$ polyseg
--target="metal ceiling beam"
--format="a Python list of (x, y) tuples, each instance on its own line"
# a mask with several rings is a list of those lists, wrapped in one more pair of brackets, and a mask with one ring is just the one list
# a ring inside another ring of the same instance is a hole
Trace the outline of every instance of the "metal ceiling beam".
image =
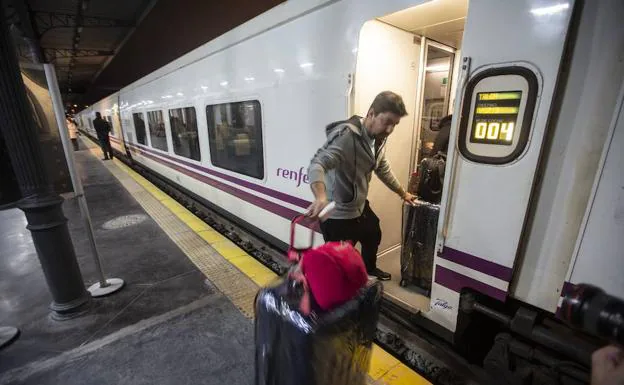
[[(118, 53), (127, 41), (128, 41), (135, 31), (137, 27), (145, 18), (151, 11), (158, 1), (159, 0), (145, 0), (147, 4), (143, 11), (134, 24), (134, 25), (128, 32), (121, 42), (115, 47)], [(93, 84), (100, 75), (106, 68), (110, 63), (113, 60), (114, 56), (111, 56), (104, 62), (102, 66), (92, 78), (92, 82)]]
[(78, 49), (79, 44), (83, 27), (84, 17), (83, 12), (87, 9), (88, 5), (88, 0), (77, 0), (77, 6), (74, 21), (73, 19), (74, 27), (74, 34), (72, 39), (73, 51), (70, 57), (68, 75), (66, 81), (68, 89), (68, 95), (71, 95), (72, 83), (72, 75), (73, 77), (72, 69), (75, 64), (76, 60), (76, 56), (75, 54)]
[(37, 26), (32, 17), (32, 12), (25, 1), (13, 1), (13, 7), (19, 19), (14, 25), (14, 28), (18, 30), (21, 36), (28, 46), (29, 52), (26, 57), (37, 63), (41, 63), (45, 62), (45, 56), (40, 45), (40, 35)]
[(33, 13), (33, 17), (39, 28), (41, 36), (42, 36), (49, 31), (56, 28), (72, 28), (76, 27), (81, 28), (130, 28), (134, 27), (134, 23), (130, 21), (118, 19), (97, 17), (85, 16), (81, 14), (73, 14), (53, 12), (47, 12), (37, 11)]
[(59, 71), (67, 72), (68, 71), (93, 71), (100, 67), (100, 64), (80, 64), (72, 65), (66, 64), (63, 64), (59, 65), (55, 65), (55, 68)]
[(77, 57), (92, 57), (109, 56), (113, 56), (116, 52), (109, 50), (87, 49), (78, 49), (52, 48), (44, 48), (43, 49), (47, 57), (51, 60), (55, 58), (71, 58), (72, 56)]
[[(114, 56), (115, 52), (110, 50), (86, 49), (78, 49), (76, 50), (68, 48), (52, 48), (44, 47), (42, 49), (46, 62), (54, 62), (55, 59), (66, 59), (74, 57), (78, 58), (93, 57), (103, 57)], [(26, 60), (30, 60), (32, 57), (32, 49), (23, 45), (17, 45), (16, 49), (17, 49), (19, 57)]]

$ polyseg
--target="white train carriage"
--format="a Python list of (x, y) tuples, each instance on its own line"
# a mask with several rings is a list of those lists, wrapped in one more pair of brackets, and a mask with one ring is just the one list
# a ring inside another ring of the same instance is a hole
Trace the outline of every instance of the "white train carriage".
[(385, 291), (397, 305), (437, 325), (447, 337), (460, 330), (462, 300), (485, 300), (494, 306), (515, 303), (555, 315), (565, 287), (581, 282), (594, 284), (619, 297), (624, 297), (624, 210), (623, 109), (624, 3), (617, 0), (586, 1), (402, 0), (289, 0), (113, 94), (81, 113), (82, 127), (91, 130), (95, 110), (112, 119), (114, 148), (131, 154), (135, 161), (229, 213), (250, 229), (283, 246), (288, 240), (290, 219), (307, 208), (312, 199), (305, 171), (314, 152), (325, 141), (324, 125), (355, 113), (364, 116), (375, 94), (388, 89), (403, 95), (409, 115), (400, 122), (387, 144), (387, 156), (403, 186), (433, 142), (438, 119), (452, 113), (453, 119), (440, 214), (430, 296), (399, 286), (402, 202), (374, 178), (369, 198), (381, 221), (383, 236), (378, 263), (394, 274)]

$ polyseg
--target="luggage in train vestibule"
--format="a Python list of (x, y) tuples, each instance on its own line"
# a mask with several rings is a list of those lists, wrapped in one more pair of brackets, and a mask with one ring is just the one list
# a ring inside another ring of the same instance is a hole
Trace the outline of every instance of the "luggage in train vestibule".
[(408, 204), (404, 205), (401, 259), (401, 286), (406, 286), (413, 285), (426, 290), (428, 295), (431, 289), (431, 286), (437, 229), (440, 206), (420, 200), (415, 200), (412, 206)]
[(446, 163), (446, 154), (442, 152), (440, 152), (430, 157), (424, 158), (419, 165), (418, 172), (418, 181), (415, 187), (417, 196), (425, 201), (438, 204), (441, 200), (444, 178)]

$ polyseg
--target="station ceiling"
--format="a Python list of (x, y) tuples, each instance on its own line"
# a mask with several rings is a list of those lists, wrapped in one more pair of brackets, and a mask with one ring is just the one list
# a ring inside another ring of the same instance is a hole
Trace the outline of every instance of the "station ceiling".
[(75, 104), (79, 110), (131, 83), (190, 51), (281, 3), (286, 0), (47, 0), (0, 0), (13, 34), (19, 58), (23, 61), (50, 62), (55, 64), (60, 87), (66, 105), (70, 110)]

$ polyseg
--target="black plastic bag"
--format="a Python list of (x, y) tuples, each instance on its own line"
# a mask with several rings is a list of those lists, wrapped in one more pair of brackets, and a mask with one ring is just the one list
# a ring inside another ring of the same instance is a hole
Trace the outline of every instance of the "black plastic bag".
[(362, 385), (366, 384), (373, 342), (377, 326), (383, 288), (380, 282), (371, 283), (362, 289), (359, 295), (338, 308), (323, 314), (313, 312), (307, 317), (298, 311), (298, 298), (293, 298), (292, 281), (288, 277), (275, 286), (261, 289), (256, 298), (255, 309), (255, 340), (256, 344), (255, 361), (255, 385)]

